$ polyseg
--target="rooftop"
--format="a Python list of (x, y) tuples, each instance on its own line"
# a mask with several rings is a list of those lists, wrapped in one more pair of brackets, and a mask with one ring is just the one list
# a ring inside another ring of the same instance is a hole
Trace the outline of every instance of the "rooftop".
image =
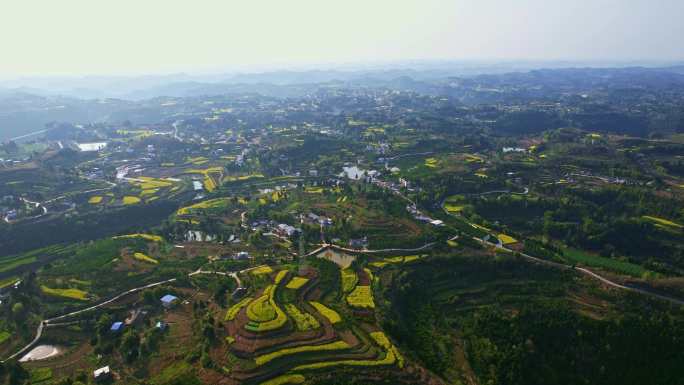
[(165, 303), (171, 303), (177, 300), (178, 298), (172, 295), (168, 294), (161, 298), (161, 301)]
[(111, 331), (119, 331), (123, 326), (123, 322), (114, 322), (111, 327)]

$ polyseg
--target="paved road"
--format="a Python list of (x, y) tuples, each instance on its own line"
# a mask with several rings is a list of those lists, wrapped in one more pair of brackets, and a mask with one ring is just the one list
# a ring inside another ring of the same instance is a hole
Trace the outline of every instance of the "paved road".
[(19, 136), (12, 138), (11, 137), (9, 141), (15, 141), (29, 137), (37, 135), (44, 133), (48, 131), (47, 129), (43, 129), (45, 130), (41, 130), (33, 132)]
[(392, 157), (386, 158), (386, 160), (390, 161), (406, 157), (417, 156), (426, 155), (430, 155), (434, 153), (435, 152), (423, 152), (419, 153), (413, 153), (401, 155), (399, 155)]
[(378, 249), (371, 250), (365, 249), (355, 249), (347, 248), (340, 246), (332, 244), (324, 244), (325, 248), (330, 248), (351, 253), (377, 254), (378, 253), (404, 252), (416, 252), (424, 250), (433, 246), (437, 243), (435, 242), (431, 242), (416, 248), (400, 248)]
[(16, 220), (10, 220), (8, 215), (4, 216), (4, 221), (9, 224), (15, 223), (17, 222), (35, 219), (39, 218), (46, 215), (48, 212), (48, 208), (39, 202), (37, 202), (31, 201), (25, 198), (21, 197), (20, 200), (27, 204), (34, 205), (34, 207), (40, 207), (43, 211), (43, 213), (31, 217), (21, 218), (20, 218)]
[(238, 275), (239, 272), (229, 272), (213, 271), (197, 270), (197, 271), (190, 273), (189, 276), (193, 276), (201, 274), (216, 275), (228, 276), (232, 278), (236, 281), (238, 289), (242, 287), (242, 283)]

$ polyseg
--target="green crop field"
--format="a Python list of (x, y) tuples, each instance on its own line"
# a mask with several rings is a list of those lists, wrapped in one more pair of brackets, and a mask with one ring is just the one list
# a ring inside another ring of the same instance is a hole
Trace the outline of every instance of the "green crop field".
[(370, 286), (357, 286), (346, 298), (348, 304), (353, 307), (360, 308), (367, 308), (371, 309), (375, 307), (372, 291)]
[(358, 282), (358, 277), (355, 271), (348, 269), (340, 269), (342, 284), (342, 288), (345, 293), (351, 292), (356, 286)]
[(287, 283), (286, 288), (290, 289), (297, 290), (303, 286), (308, 282), (308, 278), (298, 277), (294, 277)]
[(328, 319), (330, 323), (334, 324), (340, 322), (341, 318), (337, 312), (322, 304), (318, 302), (312, 301), (310, 303), (319, 313)]
[(320, 327), (319, 322), (311, 315), (307, 313), (303, 312), (299, 309), (293, 304), (285, 304), (285, 308), (286, 312), (290, 318), (294, 320), (296, 324), (297, 330), (304, 331), (316, 329)]
[(88, 293), (84, 291), (78, 289), (72, 288), (66, 289), (50, 288), (46, 286), (41, 286), (41, 290), (44, 294), (52, 296), (60, 297), (84, 301), (88, 300)]
[(577, 263), (592, 267), (598, 267), (629, 275), (636, 277), (642, 277), (648, 270), (639, 265), (628, 262), (617, 260), (610, 258), (589, 254), (577, 249), (569, 248), (565, 248), (562, 257), (572, 263)]
[(328, 351), (333, 351), (347, 349), (352, 347), (343, 341), (336, 341), (327, 344), (308, 346), (303, 346), (292, 348), (287, 348), (256, 357), (255, 362), (257, 366), (261, 366), (273, 360), (286, 356), (301, 353)]
[(237, 315), (240, 311), (240, 310), (246, 306), (252, 301), (252, 297), (248, 297), (244, 298), (240, 301), (229, 308), (226, 314), (225, 319), (227, 321), (234, 320)]

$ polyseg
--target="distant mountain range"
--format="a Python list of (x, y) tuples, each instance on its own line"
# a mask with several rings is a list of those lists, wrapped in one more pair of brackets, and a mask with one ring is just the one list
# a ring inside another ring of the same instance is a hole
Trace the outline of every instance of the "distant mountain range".
[(605, 69), (614, 68), (633, 68), (666, 70), (670, 72), (684, 73), (684, 63), (680, 63), (676, 66), (664, 66), (659, 63), (624, 63), (617, 65), (610, 63), (550, 62), (525, 62), (491, 63), (490, 62), (413, 62), (382, 66), (350, 66), (329, 70), (312, 69), (302, 70), (284, 70), (254, 73), (241, 73), (202, 75), (177, 74), (140, 76), (107, 76), (23, 78), (12, 80), (0, 81), (0, 94), (10, 92), (20, 92), (44, 96), (65, 96), (84, 99), (116, 98), (132, 100), (146, 99), (162, 96), (171, 96), (178, 97), (243, 92), (246, 85), (275, 86), (285, 86), (336, 82), (341, 83), (391, 83), (397, 80), (410, 78), (414, 81), (430, 82), (451, 77), (463, 77), (467, 78), (484, 75), (522, 74), (539, 68), (562, 69), (571, 70), (585, 68)]
[(123, 77), (35, 78), (0, 82), (0, 141), (42, 130), (47, 122), (57, 121), (77, 123), (107, 121), (113, 114), (120, 118), (121, 112), (135, 107), (138, 101), (160, 97), (190, 97), (252, 93), (275, 97), (298, 97), (314, 92), (321, 87), (373, 87), (455, 97), (466, 103), (496, 102), (497, 95), (487, 95), (486, 99), (472, 89), (496, 89), (508, 87), (538, 91), (562, 92), (586, 89), (643, 87), (650, 88), (684, 87), (684, 64), (665, 67), (577, 67), (570, 63), (547, 63), (550, 69), (540, 69), (541, 63), (530, 63), (482, 65), (475, 63), (448, 64), (440, 63), (411, 67), (329, 70), (279, 71), (272, 72), (197, 76), (184, 74), (157, 76)]

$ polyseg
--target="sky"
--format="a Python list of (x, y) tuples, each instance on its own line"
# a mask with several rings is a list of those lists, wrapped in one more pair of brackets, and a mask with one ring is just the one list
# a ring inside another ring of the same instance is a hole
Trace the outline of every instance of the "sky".
[(255, 71), (302, 66), (333, 66), (346, 63), (385, 63), (406, 60), (474, 60), (507, 61), (523, 60), (628, 61), (634, 60), (683, 61), (684, 0), (290, 0), (1, 0), (0, 5), (0, 78), (20, 76), (156, 74), (179, 72)]

